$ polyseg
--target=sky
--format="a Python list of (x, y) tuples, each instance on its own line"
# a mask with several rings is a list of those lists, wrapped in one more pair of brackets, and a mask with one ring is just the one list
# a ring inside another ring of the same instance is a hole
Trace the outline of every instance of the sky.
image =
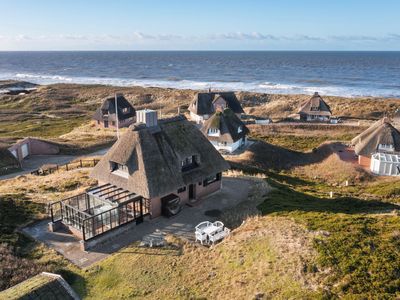
[(400, 0), (241, 0), (107, 0), (0, 0), (0, 51), (61, 50), (400, 50)]

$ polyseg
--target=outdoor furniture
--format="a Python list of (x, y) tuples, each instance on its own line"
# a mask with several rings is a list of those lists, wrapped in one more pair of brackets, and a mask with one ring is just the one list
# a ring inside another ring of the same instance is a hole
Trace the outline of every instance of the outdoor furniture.
[(213, 234), (209, 236), (209, 242), (211, 242), (213, 244), (221, 240), (230, 234), (230, 230), (227, 228), (225, 228), (220, 231), (218, 231)]
[(196, 237), (196, 241), (200, 241), (202, 245), (204, 242), (208, 244), (212, 243), (213, 244), (218, 241), (222, 240), (224, 238), (228, 235), (229, 235), (230, 231), (229, 229), (224, 227), (224, 225), (221, 221), (217, 221), (213, 223), (206, 221), (205, 221), (196, 226), (195, 237)]
[(200, 241), (201, 245), (202, 244), (205, 242), (207, 242), (207, 236), (203, 230), (211, 225), (212, 223), (208, 221), (206, 221), (199, 224), (195, 227), (196, 231), (195, 232), (196, 241)]

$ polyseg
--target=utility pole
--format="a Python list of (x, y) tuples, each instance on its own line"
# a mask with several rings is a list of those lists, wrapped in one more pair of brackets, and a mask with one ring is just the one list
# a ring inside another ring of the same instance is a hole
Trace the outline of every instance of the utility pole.
[(115, 93), (115, 109), (116, 113), (115, 111), (116, 117), (116, 126), (117, 138), (118, 140), (120, 136), (119, 131), (119, 124), (118, 111), (117, 96), (118, 98), (117, 93)]

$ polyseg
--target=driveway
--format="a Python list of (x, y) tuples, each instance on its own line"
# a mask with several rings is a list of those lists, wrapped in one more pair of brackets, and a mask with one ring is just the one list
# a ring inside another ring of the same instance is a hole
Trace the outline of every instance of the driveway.
[(110, 148), (105, 148), (88, 154), (82, 155), (39, 155), (31, 156), (27, 158), (22, 161), (22, 171), (17, 172), (1, 176), (0, 177), (0, 181), (3, 180), (13, 178), (22, 175), (28, 174), (46, 164), (53, 164), (62, 165), (70, 162), (78, 158), (82, 158), (87, 157), (104, 155)]
[(146, 236), (161, 232), (178, 236), (194, 241), (194, 229), (196, 225), (203, 221), (215, 221), (216, 217), (211, 217), (208, 212), (223, 211), (234, 207), (248, 199), (249, 192), (251, 185), (255, 183), (251, 179), (229, 178), (224, 177), (223, 180), (223, 185), (221, 190), (204, 198), (194, 207), (185, 206), (179, 214), (173, 218), (159, 217), (153, 220), (147, 219), (141, 224), (132, 226), (129, 231), (115, 237), (107, 242), (100, 245), (88, 252), (81, 250), (79, 239), (66, 232), (49, 232), (47, 229), (47, 223), (51, 220), (46, 220), (25, 228), (24, 227), (23, 231), (37, 240), (54, 249), (77, 266), (82, 267), (87, 267), (94, 263), (103, 259), (118, 250), (136, 241), (140, 241)]

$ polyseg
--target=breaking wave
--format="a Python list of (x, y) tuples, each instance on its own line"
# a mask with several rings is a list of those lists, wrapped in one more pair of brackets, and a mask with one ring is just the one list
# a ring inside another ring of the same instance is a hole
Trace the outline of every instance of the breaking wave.
[(180, 79), (176, 77), (171, 77), (164, 79), (154, 79), (142, 78), (138, 79), (122, 78), (100, 77), (79, 77), (44, 74), (20, 73), (14, 74), (0, 74), (0, 79), (10, 79), (23, 80), (39, 84), (69, 83), (84, 84), (97, 84), (119, 86), (130, 86), (153, 87), (183, 89), (204, 90), (210, 88), (217, 90), (225, 90), (242, 91), (277, 94), (311, 94), (317, 91), (325, 95), (353, 97), (358, 96), (372, 96), (393, 97), (400, 96), (400, 93), (396, 93), (391, 89), (379, 91), (367, 88), (334, 86), (330, 85), (326, 86), (294, 84), (267, 82), (250, 82), (232, 81), (228, 82), (220, 81), (197, 81)]

